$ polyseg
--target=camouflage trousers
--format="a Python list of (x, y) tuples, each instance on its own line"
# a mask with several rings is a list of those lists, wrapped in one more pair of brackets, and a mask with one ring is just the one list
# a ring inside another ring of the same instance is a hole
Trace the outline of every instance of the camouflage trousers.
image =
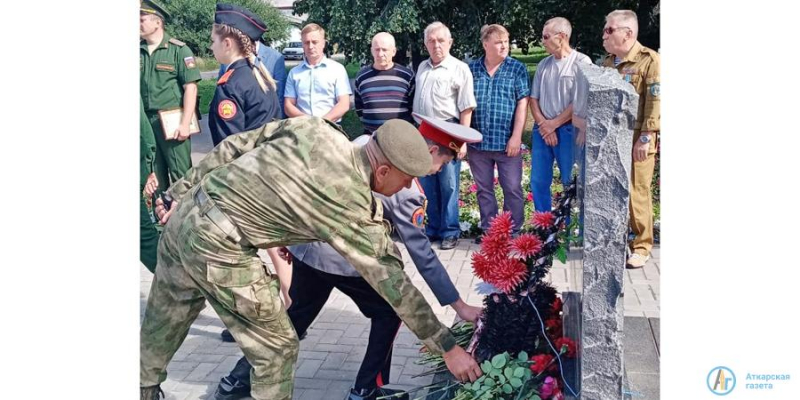
[(158, 263), (149, 296), (140, 334), (140, 386), (145, 387), (159, 384), (166, 379), (166, 367), (186, 337), (191, 325), (208, 301), (235, 338), (247, 359), (254, 365), (251, 371), (252, 393), (254, 399), (288, 400), (292, 398), (294, 372), (299, 346), (297, 336), (279, 296), (279, 282), (276, 276), (270, 274), (256, 253), (256, 248), (234, 243), (204, 215), (204, 211), (192, 201), (194, 190), (184, 197), (165, 227), (158, 249)]

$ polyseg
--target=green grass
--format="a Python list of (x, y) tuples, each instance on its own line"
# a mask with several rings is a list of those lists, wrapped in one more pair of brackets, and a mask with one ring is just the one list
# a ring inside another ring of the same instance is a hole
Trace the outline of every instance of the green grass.
[(361, 68), (359, 64), (357, 63), (351, 62), (345, 66), (349, 79), (353, 79), (357, 76), (356, 75)]
[(202, 71), (218, 71), (220, 67), (219, 62), (213, 57), (194, 57), (199, 70)]

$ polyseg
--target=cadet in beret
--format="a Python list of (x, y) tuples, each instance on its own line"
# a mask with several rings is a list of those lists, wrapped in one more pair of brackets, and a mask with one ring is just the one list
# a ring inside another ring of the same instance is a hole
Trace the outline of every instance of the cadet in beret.
[(219, 79), (209, 111), (209, 127), (214, 145), (218, 144), (228, 136), (240, 132), (257, 128), (279, 116), (280, 110), (276, 93), (276, 82), (262, 64), (256, 61), (255, 52), (255, 44), (267, 28), (256, 15), (241, 7), (221, 3), (216, 6), (215, 20), (211, 36), (211, 49), (218, 62), (227, 65), (227, 70)]
[[(402, 320), (392, 308), (369, 284), (349, 262), (327, 243), (316, 242), (290, 246), (293, 273), (289, 294), (292, 301), (287, 313), (298, 335), (302, 337), (320, 312), (335, 287), (353, 300), (361, 311), (371, 322), (369, 342), (353, 388), (348, 395), (348, 400), (374, 400), (378, 397), (390, 395), (397, 392), (380, 386), (390, 382), (392, 346)], [(393, 240), (402, 242), (406, 247), (412, 260), (441, 305), (450, 305), (463, 320), (474, 321), (480, 316), (481, 308), (468, 305), (462, 299), (444, 267), (432, 249), (423, 225), (427, 200), (418, 180), (414, 179), (414, 184), (389, 197), (376, 193), (372, 194), (382, 202), (385, 220), (393, 226)], [(436, 173), (455, 158), (457, 149), (465, 142), (473, 143), (482, 140), (481, 134), (472, 128), (453, 123), (418, 116), (422, 121), (420, 131), (425, 139), (433, 162), (428, 174)], [(222, 379), (215, 394), (215, 400), (232, 400), (247, 397), (250, 393), (250, 364), (243, 356), (230, 374)], [(370, 139), (365, 134), (353, 142), (362, 144)], [(233, 341), (232, 337), (224, 331), (223, 341)]]
[(389, 237), (389, 227), (383, 220), (383, 205), (373, 197), (372, 190), (388, 197), (411, 185), (414, 178), (427, 174), (433, 164), (426, 143), (409, 122), (391, 120), (375, 132), (374, 139), (363, 146), (353, 145), (339, 127), (318, 117), (299, 117), (269, 123), (263, 127), (231, 136), (219, 144), (190, 172), (168, 190), (174, 201), (168, 212), (159, 198), (156, 203), (157, 213), (166, 224), (159, 247), (158, 262), (141, 329), (140, 373), (141, 399), (157, 399), (170, 359), (182, 343), (192, 323), (208, 300), (253, 365), (251, 394), (254, 399), (291, 400), (298, 347), (297, 335), (277, 295), (279, 283), (264, 267), (256, 250), (317, 241), (327, 242), (355, 268), (434, 354), (442, 354), (450, 371), (460, 379), (473, 381), (482, 374), (478, 364), (458, 345), (447, 327), (440, 322), (403, 270), (402, 258)]
[[(191, 147), (189, 126), (197, 105), (197, 83), (201, 77), (192, 52), (185, 43), (172, 37), (164, 31), (164, 23), (170, 16), (160, 5), (150, 0), (140, 2), (140, 92), (148, 120), (151, 125), (156, 142), (156, 159), (155, 170), (160, 189), (164, 190), (172, 183), (181, 178), (191, 166)], [(168, 132), (173, 139), (167, 140), (163, 131), (158, 111), (181, 108), (184, 113), (179, 127), (175, 132)]]

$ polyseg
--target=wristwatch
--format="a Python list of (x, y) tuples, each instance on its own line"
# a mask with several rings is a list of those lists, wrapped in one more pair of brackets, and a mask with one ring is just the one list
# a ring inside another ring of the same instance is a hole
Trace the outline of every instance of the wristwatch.
[(639, 139), (640, 142), (643, 143), (650, 143), (652, 139), (649, 135), (641, 135)]

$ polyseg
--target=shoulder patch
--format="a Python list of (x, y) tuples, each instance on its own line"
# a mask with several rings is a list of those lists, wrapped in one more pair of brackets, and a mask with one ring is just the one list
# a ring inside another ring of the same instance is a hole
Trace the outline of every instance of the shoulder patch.
[(424, 228), (425, 211), (425, 207), (419, 207), (419, 208), (415, 210), (413, 214), (412, 213), (411, 221), (414, 226), (418, 228)]
[(186, 45), (185, 43), (179, 40), (174, 38), (170, 38), (169, 41), (171, 43), (178, 46), (182, 47)]
[(652, 97), (659, 97), (660, 93), (660, 83), (658, 82), (651, 84), (649, 90)]
[(226, 83), (230, 78), (232, 75), (234, 71), (234, 69), (228, 69), (217, 82), (217, 85), (221, 85)]
[(219, 103), (217, 112), (220, 117), (225, 120), (230, 120), (236, 115), (237, 111), (237, 107), (235, 103), (230, 100), (226, 99)]
[(188, 68), (195, 68), (196, 66), (195, 60), (193, 56), (189, 56), (191, 57), (185, 57), (184, 60), (185, 66)]

